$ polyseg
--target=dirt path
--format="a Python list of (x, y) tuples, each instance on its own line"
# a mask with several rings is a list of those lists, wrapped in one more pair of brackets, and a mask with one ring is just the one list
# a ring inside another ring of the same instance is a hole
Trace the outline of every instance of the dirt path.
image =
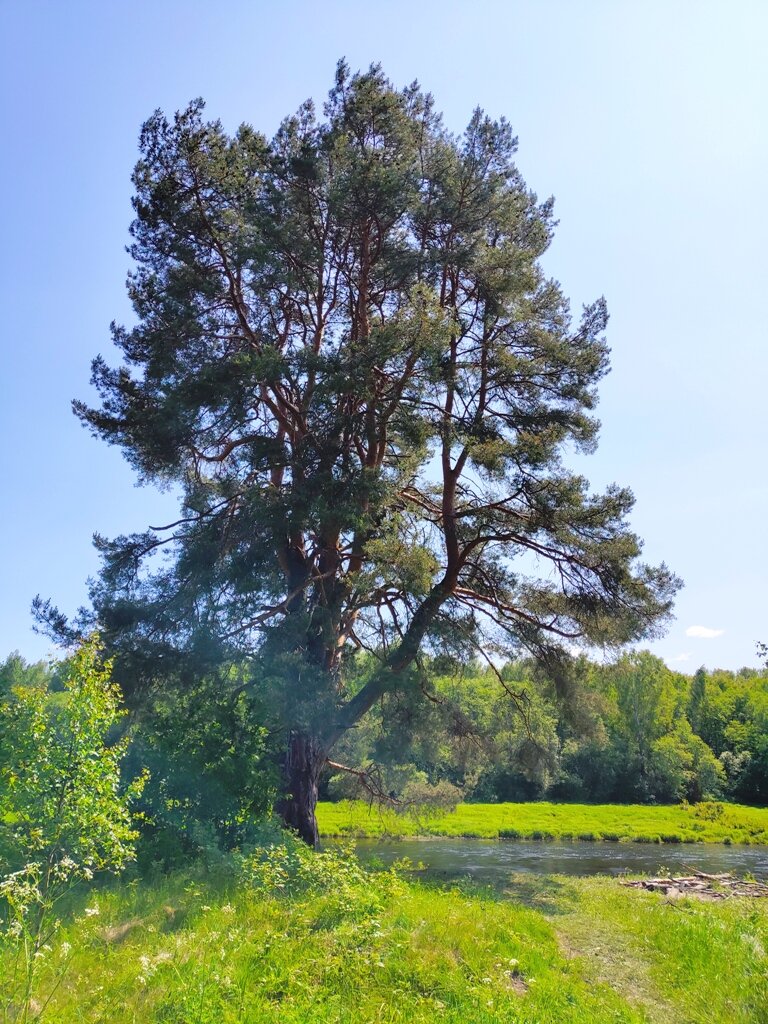
[(585, 964), (587, 977), (592, 981), (608, 984), (631, 1005), (645, 1014), (649, 1024), (684, 1024), (685, 1018), (680, 1016), (680, 1010), (661, 996), (652, 978), (651, 963), (638, 947), (636, 941), (613, 926), (592, 918), (587, 919), (576, 913), (549, 917), (564, 955), (569, 958), (581, 958)]

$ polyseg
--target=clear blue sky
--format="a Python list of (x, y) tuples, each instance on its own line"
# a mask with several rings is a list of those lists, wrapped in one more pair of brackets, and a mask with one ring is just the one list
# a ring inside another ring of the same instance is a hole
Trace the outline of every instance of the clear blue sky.
[(765, 313), (768, 220), (768, 2), (744, 0), (417, 0), (378, 3), (140, 0), (130, 3), (0, 0), (0, 219), (4, 243), (0, 251), (0, 471), (3, 523), (0, 532), (0, 660), (14, 648), (31, 658), (46, 655), (51, 645), (31, 632), (30, 600), (38, 591), (69, 612), (86, 599), (85, 579), (98, 569), (90, 534), (138, 530), (172, 512), (170, 497), (137, 487), (119, 452), (90, 437), (68, 410), (71, 397), (89, 397), (89, 360), (99, 351), (113, 359), (107, 324), (131, 317), (124, 291), (132, 172), (140, 123), (158, 106), (171, 113), (199, 94), (230, 130), (244, 120), (269, 133), (308, 96), (323, 99), (341, 55), (356, 69), (377, 60), (398, 86), (417, 79), (432, 92), (450, 127), (459, 131), (476, 105), (509, 118), (520, 140), (519, 167), (539, 196), (556, 195), (560, 227), (545, 264), (578, 306), (604, 293), (609, 303), (613, 371), (602, 387), (600, 451), (584, 467), (596, 487), (615, 480), (633, 487), (637, 500), (633, 521), (651, 561), (665, 560), (686, 581), (668, 637), (650, 647), (679, 670), (756, 664), (754, 641), (768, 638), (766, 508), (768, 496), (766, 461), (768, 362)]

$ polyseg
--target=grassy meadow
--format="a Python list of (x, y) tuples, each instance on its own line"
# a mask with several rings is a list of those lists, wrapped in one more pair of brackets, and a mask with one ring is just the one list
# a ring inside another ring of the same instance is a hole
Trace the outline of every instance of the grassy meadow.
[(321, 802), (318, 807), (319, 832), (325, 837), (432, 836), (502, 839), (562, 840), (598, 840), (644, 842), (768, 844), (768, 809), (718, 803), (684, 804), (666, 806), (557, 804), (544, 802), (496, 804), (460, 804), (454, 811), (420, 810), (414, 813), (404, 813), (359, 801), (342, 801), (338, 803)]
[[(294, 885), (289, 859), (279, 853), (261, 868), (255, 885), (230, 876), (179, 875), (106, 887), (75, 899), (37, 970), (32, 1008), (51, 1024), (307, 1024), (372, 1024), (376, 1022), (475, 1024), (609, 1024), (750, 1024), (768, 1019), (768, 980), (765, 947), (768, 942), (768, 910), (757, 901), (737, 899), (717, 904), (681, 899), (673, 905), (657, 894), (626, 889), (610, 878), (516, 877), (503, 894), (469, 887), (438, 889), (393, 871), (367, 874), (346, 854), (320, 854), (303, 883)], [(14, 991), (14, 959), (6, 952), (0, 963), (2, 994)]]

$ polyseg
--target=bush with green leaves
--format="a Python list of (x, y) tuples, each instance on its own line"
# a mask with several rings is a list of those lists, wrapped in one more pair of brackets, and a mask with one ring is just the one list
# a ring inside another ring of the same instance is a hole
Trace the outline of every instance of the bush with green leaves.
[(398, 872), (401, 864), (393, 865), (389, 870), (372, 872), (363, 867), (355, 855), (353, 843), (319, 852), (312, 850), (290, 833), (283, 833), (279, 841), (258, 847), (253, 853), (240, 859), (240, 876), (247, 888), (271, 898), (287, 897), (299, 901), (305, 900), (312, 903), (321, 898), (323, 918), (364, 920), (381, 911), (388, 899), (406, 888)]
[(226, 665), (185, 686), (178, 686), (155, 693), (133, 726), (126, 764), (129, 771), (137, 771), (147, 765), (151, 776), (140, 801), (142, 820), (137, 854), (142, 872), (157, 866), (165, 870), (180, 866), (186, 859), (199, 857), (212, 863), (227, 852), (253, 841), (253, 829), (270, 811), (278, 795), (278, 771), (262, 706), (255, 699), (246, 674)]
[(91, 880), (97, 871), (118, 872), (133, 856), (136, 837), (129, 802), (141, 792), (146, 778), (141, 774), (126, 787), (121, 784), (121, 763), (128, 740), (112, 739), (122, 716), (119, 690), (110, 678), (111, 663), (101, 661), (98, 637), (87, 639), (64, 664), (61, 676), (65, 691), (54, 696), (46, 685), (12, 687), (0, 701), (0, 810), (6, 826), (6, 872), (0, 880), (1, 944), (16, 948), (16, 991), (4, 992), (6, 1018), (26, 1021), (29, 1015), (32, 984), (37, 964), (45, 955), (48, 943), (58, 927), (57, 906), (78, 882)]

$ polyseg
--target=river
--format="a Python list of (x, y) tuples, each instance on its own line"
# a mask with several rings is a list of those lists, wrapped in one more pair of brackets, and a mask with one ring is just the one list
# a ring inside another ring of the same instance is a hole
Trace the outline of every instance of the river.
[(678, 874), (698, 869), (709, 873), (730, 872), (741, 875), (748, 873), (761, 880), (768, 879), (768, 846), (746, 846), (711, 844), (651, 845), (633, 843), (587, 842), (537, 842), (431, 838), (391, 840), (365, 839), (356, 842), (357, 853), (363, 861), (375, 859), (386, 864), (407, 857), (415, 864), (423, 864), (425, 877), (450, 880), (468, 877), (482, 883), (500, 886), (514, 873), (582, 875), (637, 873), (656, 874), (665, 869)]

